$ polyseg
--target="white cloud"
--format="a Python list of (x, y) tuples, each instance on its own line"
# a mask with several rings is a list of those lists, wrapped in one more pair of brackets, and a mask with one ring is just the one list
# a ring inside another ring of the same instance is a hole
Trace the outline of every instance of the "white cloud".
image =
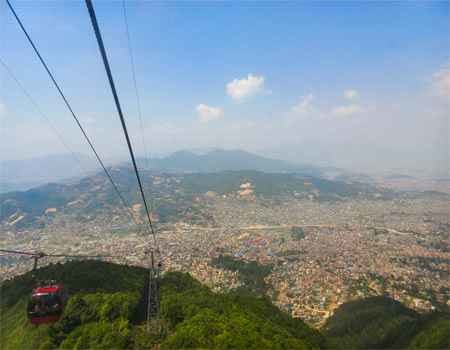
[(300, 102), (291, 108), (292, 112), (296, 114), (303, 114), (311, 111), (312, 109), (312, 104), (313, 96), (311, 93), (309, 94), (301, 97)]
[(223, 111), (221, 108), (217, 107), (213, 107), (203, 104), (198, 104), (196, 108), (198, 115), (200, 121), (205, 123), (222, 118), (223, 116)]
[(344, 97), (349, 100), (357, 99), (359, 96), (359, 94), (357, 90), (352, 89), (348, 89), (344, 91)]
[(441, 97), (448, 98), (450, 98), (450, 67), (447, 67), (440, 70), (433, 75), (432, 83), (433, 89), (436, 94)]
[(360, 113), (364, 111), (364, 108), (357, 104), (348, 104), (350, 105), (338, 106), (332, 109), (331, 113), (335, 116), (340, 117), (349, 117)]
[(227, 94), (235, 100), (240, 100), (265, 91), (264, 88), (265, 79), (263, 76), (259, 76), (251, 74), (248, 74), (247, 78), (235, 79), (227, 84), (226, 87)]

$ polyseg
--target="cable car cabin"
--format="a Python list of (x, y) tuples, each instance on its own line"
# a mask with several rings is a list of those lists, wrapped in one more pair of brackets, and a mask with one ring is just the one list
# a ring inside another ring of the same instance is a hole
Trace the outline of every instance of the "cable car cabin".
[(53, 323), (59, 320), (61, 316), (67, 300), (67, 294), (62, 284), (48, 283), (35, 288), (32, 292), (31, 298), (29, 301), (27, 309), (28, 318), (32, 324), (36, 325)]

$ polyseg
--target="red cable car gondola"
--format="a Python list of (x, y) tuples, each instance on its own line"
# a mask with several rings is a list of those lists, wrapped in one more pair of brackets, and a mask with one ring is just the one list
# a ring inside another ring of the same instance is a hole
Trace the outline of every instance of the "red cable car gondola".
[[(68, 299), (68, 294), (62, 283), (58, 283), (55, 281), (39, 282), (38, 286), (32, 290), (31, 296), (28, 303), (27, 310), (28, 318), (32, 324), (37, 325), (53, 323), (59, 320), (61, 317)], [(43, 252), (34, 253), (5, 249), (0, 249), (2, 253), (23, 255), (32, 257), (34, 261), (32, 278), (36, 280), (35, 272), (36, 272), (39, 259), (46, 257), (71, 258), (99, 258), (112, 257), (108, 255), (78, 255), (56, 254), (47, 254)]]
[(63, 285), (55, 282), (48, 282), (41, 285), (33, 290), (31, 297), (28, 303), (27, 312), (30, 322), (35, 325), (54, 323), (60, 319), (67, 301), (68, 297)]

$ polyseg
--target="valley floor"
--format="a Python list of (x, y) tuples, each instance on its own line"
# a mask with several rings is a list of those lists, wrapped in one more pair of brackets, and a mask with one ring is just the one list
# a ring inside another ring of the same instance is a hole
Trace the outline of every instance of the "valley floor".
[[(421, 312), (449, 307), (449, 288), (446, 283), (450, 275), (450, 258), (448, 228), (448, 204), (438, 200), (351, 200), (332, 203), (293, 199), (277, 203), (267, 203), (250, 198), (225, 197), (210, 195), (197, 199), (202, 211), (211, 217), (211, 224), (195, 225), (184, 222), (160, 225), (158, 231), (164, 271), (188, 271), (196, 278), (217, 292), (240, 288), (245, 283), (242, 272), (216, 266), (210, 262), (220, 256), (229, 256), (237, 260), (257, 262), (260, 266), (270, 266), (270, 272), (264, 278), (263, 291), (282, 309), (316, 327), (321, 327), (340, 305), (348, 301), (378, 295), (387, 295)], [(128, 227), (114, 224), (114, 220), (101, 217), (87, 223), (76, 222), (69, 216), (61, 215), (45, 228), (18, 232), (3, 232), (0, 236), (0, 246), (31, 251), (40, 250), (50, 253), (83, 254), (112, 254), (111, 262), (141, 266), (148, 266), (146, 252), (151, 242), (147, 236)], [(7, 277), (22, 273), (32, 267), (30, 259), (2, 258), (1, 275)], [(43, 259), (44, 264), (58, 261)], [(294, 235), (300, 227), (302, 236)]]

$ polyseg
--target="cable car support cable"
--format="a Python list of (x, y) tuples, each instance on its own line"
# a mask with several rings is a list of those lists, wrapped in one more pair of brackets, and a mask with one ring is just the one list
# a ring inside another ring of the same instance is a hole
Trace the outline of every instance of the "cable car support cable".
[(128, 53), (129, 53), (133, 82), (136, 99), (137, 109), (141, 132), (142, 142), (146, 163), (147, 168), (149, 164), (149, 155), (147, 145), (145, 141), (144, 129), (144, 125), (142, 117), (142, 111), (139, 92), (136, 75), (134, 56), (131, 41), (131, 35), (130, 35), (128, 19), (126, 7), (126, 0), (122, 0), (122, 4), (124, 20), (126, 30)]
[[(130, 59), (130, 63), (132, 76), (133, 84), (136, 100), (136, 104), (138, 115), (139, 123), (141, 134), (141, 138), (144, 154), (145, 161), (145, 165), (144, 169), (148, 169), (150, 160), (149, 162), (150, 157), (146, 141), (145, 140), (145, 131), (143, 119), (142, 114), (142, 109), (140, 96), (138, 86), (136, 74), (136, 68), (133, 51), (129, 26), (127, 11), (126, 0), (122, 0), (122, 5), (124, 21), (126, 33), (127, 41), (128, 54)], [(148, 203), (150, 212), (152, 212), (152, 198), (150, 198)], [(145, 187), (144, 192), (145, 194)]]
[(29, 252), (13, 250), (4, 249), (0, 249), (0, 252), (10, 254), (22, 255), (42, 257), (57, 257), (78, 258), (105, 258), (116, 257), (113, 255), (92, 255), (74, 254), (76, 255), (70, 254), (49, 254), (42, 252)]
[(13, 72), (11, 68), (5, 63), (0, 56), (0, 63), (11, 78), (16, 84), (36, 110), (41, 117), (46, 121), (50, 128), (62, 144), (69, 152), (79, 165), (83, 172), (87, 173), (87, 171), (82, 164), (81, 160), (77, 155), (65, 141), (62, 135), (58, 130), (53, 124), (48, 116), (45, 114), (36, 101), (27, 90), (24, 86), (19, 80)]
[(10, 254), (30, 256), (34, 259), (33, 272), (37, 270), (38, 260), (45, 257), (50, 257), (73, 258), (84, 258), (88, 259), (103, 258), (114, 257), (111, 255), (83, 255), (75, 254), (77, 255), (67, 254), (48, 254), (44, 252), (41, 251), (37, 252), (29, 252), (13, 250), (5, 249), (0, 249), (0, 253)]
[(113, 96), (116, 107), (121, 123), (134, 169), (147, 216), (151, 235), (153, 235), (156, 251), (160, 251), (157, 245), (156, 235), (154, 230), (148, 205), (146, 199), (142, 184), (133, 150), (120, 103), (115, 85), (106, 52), (101, 34), (96, 17), (94, 8), (91, 0), (85, 0), (93, 28), (104, 65)]
[[(109, 82), (116, 107), (121, 123), (134, 169), (138, 183), (140, 191), (147, 215), (150, 232), (153, 237), (155, 248), (158, 253), (160, 253), (150, 214), (138, 169), (129, 135), (116, 89), (106, 52), (101, 34), (96, 17), (95, 11), (91, 0), (85, 0), (93, 28)], [(159, 314), (159, 297), (158, 276), (160, 263), (158, 263), (158, 269), (156, 269), (156, 277), (154, 273), (155, 271), (153, 249), (151, 252), (151, 266), (149, 269), (148, 294), (147, 303), (147, 331), (150, 331), (150, 320), (152, 312), (152, 305), (154, 305), (154, 310), (157, 318)]]
[(73, 110), (65, 95), (56, 80), (42, 56), (25, 28), (23, 24), (9, 0), (5, 0), (8, 6), (20, 27), (41, 63), (44, 68), (51, 79), (54, 85), (58, 91), (65, 104), (90, 147), (100, 165), (123, 204), (127, 209), (136, 225), (139, 227), (139, 225), (134, 217), (129, 205), (119, 190), (113, 179), (111, 175), (107, 169), (89, 137), (85, 131), (77, 116)]

